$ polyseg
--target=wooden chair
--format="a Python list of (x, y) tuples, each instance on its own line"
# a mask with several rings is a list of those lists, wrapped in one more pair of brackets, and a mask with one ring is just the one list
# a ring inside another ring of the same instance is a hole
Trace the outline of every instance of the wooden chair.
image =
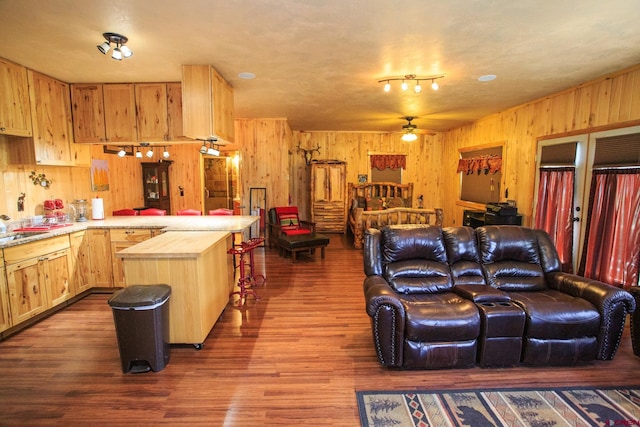
[(114, 216), (137, 216), (139, 212), (133, 209), (121, 209), (119, 210), (113, 211), (112, 214)]
[(139, 214), (139, 215), (144, 216), (165, 216), (167, 211), (163, 210), (154, 208), (147, 208), (149, 209), (141, 210)]
[(200, 216), (202, 215), (201, 211), (193, 209), (182, 209), (184, 210), (179, 210), (177, 211), (177, 215), (182, 216)]
[(291, 253), (292, 262), (295, 263), (299, 252), (306, 251), (314, 253), (316, 248), (321, 248), (321, 257), (324, 258), (325, 252), (325, 248), (329, 243), (329, 237), (315, 232), (315, 223), (310, 221), (300, 220), (298, 214), (298, 208), (295, 206), (286, 206), (284, 207), (277, 207), (269, 209), (268, 222), (268, 237), (269, 247), (277, 247), (281, 255), (284, 255), (286, 251)]
[(233, 210), (229, 209), (221, 208), (213, 210), (209, 210), (208, 215), (233, 215)]

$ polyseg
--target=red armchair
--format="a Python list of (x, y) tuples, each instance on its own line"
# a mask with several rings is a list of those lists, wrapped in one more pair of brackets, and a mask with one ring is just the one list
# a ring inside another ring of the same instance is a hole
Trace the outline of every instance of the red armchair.
[(286, 206), (284, 207), (276, 207), (269, 210), (267, 229), (268, 233), (269, 247), (276, 246), (279, 235), (291, 236), (296, 235), (313, 234), (315, 227), (315, 223), (304, 220), (300, 220), (297, 206)]

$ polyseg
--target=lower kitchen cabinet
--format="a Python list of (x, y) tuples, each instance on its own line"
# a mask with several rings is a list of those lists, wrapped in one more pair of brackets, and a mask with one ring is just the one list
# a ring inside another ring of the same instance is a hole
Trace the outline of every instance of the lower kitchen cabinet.
[(154, 235), (152, 229), (121, 229), (115, 228), (110, 230), (110, 238), (111, 254), (113, 274), (113, 287), (125, 287), (124, 273), (122, 259), (118, 258), (115, 254), (120, 251), (150, 238)]
[(12, 326), (8, 303), (8, 292), (5, 272), (4, 261), (1, 254), (2, 251), (0, 251), (0, 257), (1, 261), (0, 266), (0, 332), (7, 330), (8, 328)]
[(88, 253), (89, 271), (87, 288), (94, 287), (113, 287), (113, 271), (110, 244), (110, 233), (108, 229), (87, 229), (84, 236), (82, 249)]
[(37, 315), (48, 309), (65, 301), (74, 295), (70, 285), (70, 274), (72, 267), (71, 253), (68, 236), (64, 235), (4, 249), (4, 254), (6, 265), (6, 272), (11, 318), (15, 325)]
[(91, 288), (92, 284), (90, 278), (90, 262), (89, 239), (86, 235), (87, 231), (78, 231), (69, 235), (72, 258), (71, 283), (72, 288), (75, 294), (79, 294)]

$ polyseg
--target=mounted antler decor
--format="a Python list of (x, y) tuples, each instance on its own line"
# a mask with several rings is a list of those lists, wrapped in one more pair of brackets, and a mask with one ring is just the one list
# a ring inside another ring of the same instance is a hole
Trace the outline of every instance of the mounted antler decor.
[(300, 142), (298, 142), (297, 149), (298, 152), (302, 152), (306, 163), (306, 165), (310, 165), (312, 160), (313, 160), (313, 151), (317, 151), (318, 154), (320, 154), (320, 148), (319, 143), (316, 148), (312, 149), (305, 149), (300, 147)]

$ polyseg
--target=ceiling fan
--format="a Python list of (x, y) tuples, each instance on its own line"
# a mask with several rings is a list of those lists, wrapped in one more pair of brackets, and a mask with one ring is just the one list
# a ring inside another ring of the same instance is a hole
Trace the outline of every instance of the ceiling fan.
[(414, 141), (418, 138), (418, 134), (434, 135), (434, 133), (426, 130), (422, 130), (418, 129), (416, 125), (411, 122), (418, 117), (411, 116), (407, 116), (403, 119), (407, 120), (407, 124), (402, 126), (402, 132), (403, 134), (401, 138), (403, 141), (410, 142)]

